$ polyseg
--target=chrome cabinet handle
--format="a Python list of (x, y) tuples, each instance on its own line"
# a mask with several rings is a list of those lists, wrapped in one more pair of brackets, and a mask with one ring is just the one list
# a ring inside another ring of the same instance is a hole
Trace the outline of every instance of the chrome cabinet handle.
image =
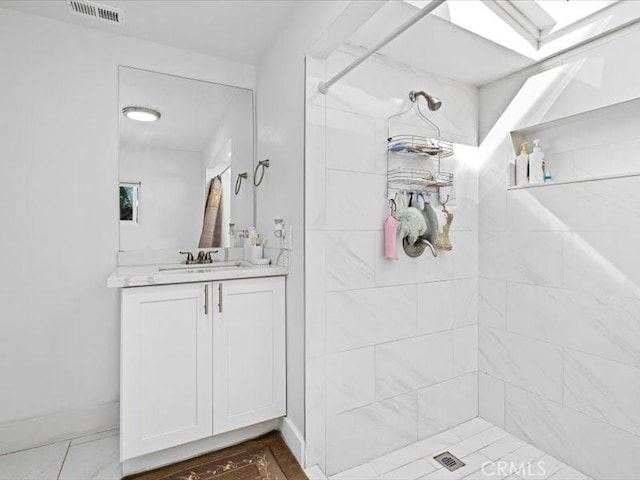
[(205, 294), (204, 307), (204, 311), (205, 315), (208, 315), (209, 311), (209, 286), (207, 283), (205, 286)]
[(223, 297), (222, 284), (221, 282), (218, 286), (219, 294), (219, 313), (222, 313), (223, 309)]

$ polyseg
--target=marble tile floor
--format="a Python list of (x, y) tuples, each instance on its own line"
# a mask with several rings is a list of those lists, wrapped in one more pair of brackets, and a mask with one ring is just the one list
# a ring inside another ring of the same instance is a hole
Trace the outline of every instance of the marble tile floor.
[[(480, 418), (476, 418), (453, 428), (378, 458), (370, 462), (332, 476), (328, 480), (456, 480), (460, 479), (479, 480), (590, 480), (587, 476), (503, 430)], [(447, 450), (467, 464), (454, 472), (450, 472), (435, 461), (432, 457)], [(315, 466), (305, 470), (310, 480), (327, 480), (325, 476), (320, 468)]]
[(0, 456), (0, 480), (116, 480), (121, 479), (119, 459), (119, 439), (118, 430), (108, 431), (7, 454)]
[[(365, 464), (332, 476), (329, 480), (480, 480), (590, 480), (587, 476), (480, 418), (476, 418), (458, 426), (383, 456)], [(119, 447), (118, 429), (100, 433), (8, 454), (0, 455), (0, 480), (120, 480)], [(439, 465), (432, 457), (447, 450), (467, 465), (451, 473)], [(305, 470), (310, 480), (327, 480), (319, 468), (315, 466)]]

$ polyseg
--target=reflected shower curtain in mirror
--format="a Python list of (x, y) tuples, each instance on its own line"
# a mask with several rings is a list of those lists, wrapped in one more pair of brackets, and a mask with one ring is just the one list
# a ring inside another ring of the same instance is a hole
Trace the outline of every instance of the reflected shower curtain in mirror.
[(222, 213), (222, 180), (220, 176), (217, 176), (210, 181), (210, 183), (207, 197), (205, 207), (202, 231), (198, 247), (201, 248), (221, 247)]

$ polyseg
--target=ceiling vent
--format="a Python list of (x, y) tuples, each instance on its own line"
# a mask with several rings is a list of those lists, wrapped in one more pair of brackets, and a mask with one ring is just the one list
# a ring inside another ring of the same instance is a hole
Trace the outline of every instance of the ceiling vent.
[(124, 22), (123, 14), (121, 10), (108, 6), (98, 4), (91, 2), (79, 0), (70, 0), (66, 2), (72, 14), (82, 15), (110, 23), (121, 24)]

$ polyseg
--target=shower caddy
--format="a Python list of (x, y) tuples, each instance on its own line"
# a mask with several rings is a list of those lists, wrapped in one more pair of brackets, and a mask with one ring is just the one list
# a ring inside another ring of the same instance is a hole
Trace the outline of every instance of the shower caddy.
[[(440, 139), (440, 128), (422, 112), (418, 99), (422, 96), (433, 110), (439, 109), (439, 103), (433, 107), (434, 99), (423, 91), (412, 91), (409, 93), (410, 107), (406, 110), (387, 118), (387, 198), (395, 200), (397, 194), (416, 194), (421, 193), (425, 195), (435, 194), (440, 204), (444, 206), (449, 201), (449, 195), (445, 200), (441, 200), (440, 189), (453, 186), (454, 174), (442, 169), (442, 159), (453, 156), (453, 143)], [(408, 134), (391, 135), (392, 121), (413, 111), (434, 133), (434, 136), (424, 136)], [(437, 256), (434, 245), (430, 242), (423, 238), (412, 244), (404, 237), (403, 247), (408, 256), (414, 257), (421, 256), (426, 248), (430, 248), (434, 256)], [(425, 167), (413, 168), (398, 166), (391, 168), (391, 159), (393, 155), (403, 155), (433, 163), (431, 169)]]

